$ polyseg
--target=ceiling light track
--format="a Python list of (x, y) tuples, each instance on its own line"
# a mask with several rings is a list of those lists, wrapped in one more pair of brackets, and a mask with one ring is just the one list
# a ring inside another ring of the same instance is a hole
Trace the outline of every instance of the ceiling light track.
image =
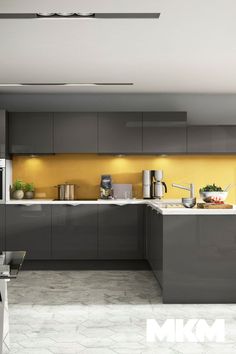
[(64, 19), (83, 19), (87, 18), (94, 19), (157, 19), (160, 17), (160, 13), (92, 13), (88, 12), (66, 13), (67, 12), (53, 13), (49, 12), (47, 13), (0, 13), (0, 19)]
[(32, 86), (61, 86), (65, 87), (93, 86), (130, 86), (134, 85), (133, 83), (129, 82), (107, 82), (101, 83), (103, 82), (99, 82), (97, 83), (0, 83), (0, 87), (13, 87)]

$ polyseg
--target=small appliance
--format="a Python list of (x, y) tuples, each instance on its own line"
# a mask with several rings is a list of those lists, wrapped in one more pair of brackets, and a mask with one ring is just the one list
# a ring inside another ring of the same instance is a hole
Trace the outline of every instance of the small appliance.
[(111, 175), (103, 175), (101, 176), (100, 191), (100, 198), (103, 199), (113, 199), (113, 193), (112, 180)]
[(167, 193), (167, 188), (166, 184), (163, 180), (162, 182), (163, 176), (163, 171), (161, 170), (143, 170), (143, 198), (146, 199), (160, 199), (163, 197), (164, 193)]

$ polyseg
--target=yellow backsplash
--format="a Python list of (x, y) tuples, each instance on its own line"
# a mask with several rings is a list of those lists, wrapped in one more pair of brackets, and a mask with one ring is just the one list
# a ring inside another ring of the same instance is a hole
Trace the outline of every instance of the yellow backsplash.
[[(236, 184), (236, 156), (231, 155), (203, 156), (198, 155), (192, 156), (187, 155), (183, 156), (126, 156), (120, 157), (107, 155), (85, 154), (61, 154), (57, 155), (53, 155), (33, 157), (25, 156), (13, 156), (13, 180), (17, 179), (21, 179), (26, 182), (34, 182), (36, 189), (36, 198), (57, 198), (57, 192), (56, 185), (61, 183), (68, 182), (78, 184), (79, 187), (75, 196), (80, 199), (87, 198), (97, 198), (99, 194), (100, 175), (105, 174), (111, 174), (114, 183), (133, 183), (134, 197), (138, 198), (142, 196), (142, 169), (162, 169), (164, 172), (164, 180), (167, 184), (168, 192), (165, 197), (168, 198), (179, 198), (183, 196), (188, 196), (188, 192), (171, 187), (172, 182), (181, 184), (188, 183), (194, 183), (196, 187), (197, 192), (202, 185), (215, 183), (220, 186), (224, 187), (231, 183)], [(236, 189), (235, 187), (230, 190), (227, 202), (236, 203)]]

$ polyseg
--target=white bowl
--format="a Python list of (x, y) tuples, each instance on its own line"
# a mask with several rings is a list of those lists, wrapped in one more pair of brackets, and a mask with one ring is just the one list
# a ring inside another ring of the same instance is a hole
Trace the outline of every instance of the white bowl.
[(214, 199), (218, 201), (225, 201), (228, 195), (228, 192), (222, 192), (218, 191), (212, 192), (209, 191), (209, 192), (200, 191), (200, 196), (203, 200), (204, 201), (209, 203), (210, 202), (214, 202)]

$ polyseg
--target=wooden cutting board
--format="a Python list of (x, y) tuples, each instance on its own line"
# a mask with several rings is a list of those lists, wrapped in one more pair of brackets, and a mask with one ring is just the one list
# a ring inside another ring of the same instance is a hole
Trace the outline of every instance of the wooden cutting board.
[(197, 203), (197, 208), (208, 209), (232, 209), (233, 207), (233, 205), (229, 204), (224, 204), (208, 203)]

